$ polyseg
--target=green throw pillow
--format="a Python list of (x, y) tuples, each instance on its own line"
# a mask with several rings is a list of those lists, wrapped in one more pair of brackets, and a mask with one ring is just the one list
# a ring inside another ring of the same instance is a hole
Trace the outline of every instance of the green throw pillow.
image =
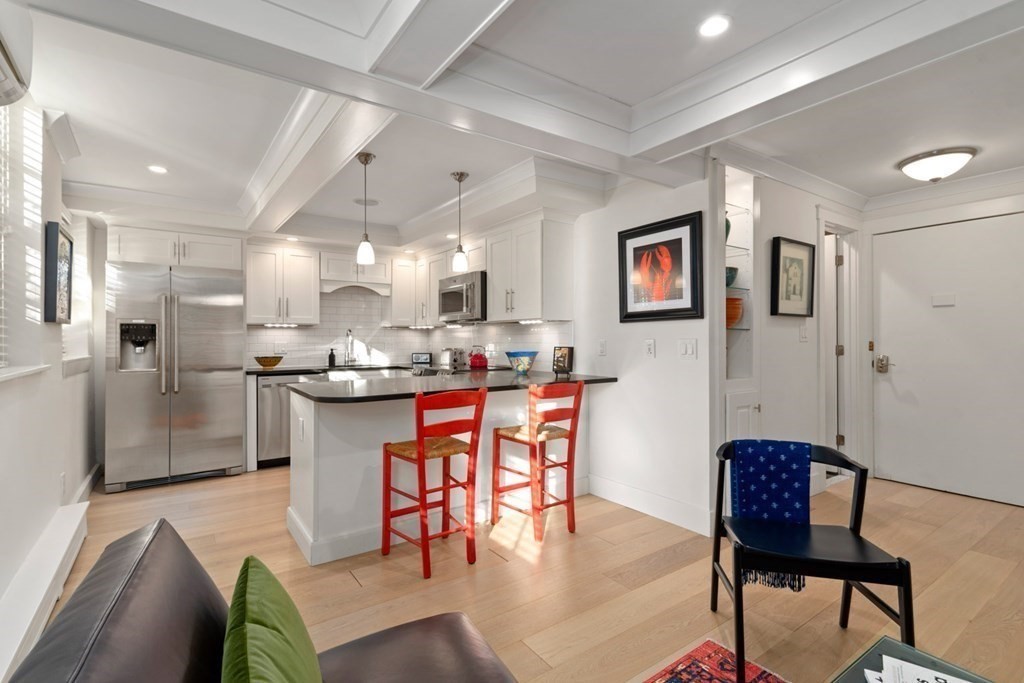
[(254, 556), (250, 556), (242, 563), (229, 610), (224, 650), (222, 683), (322, 683), (317, 654), (300, 614), (287, 592), (266, 566)]

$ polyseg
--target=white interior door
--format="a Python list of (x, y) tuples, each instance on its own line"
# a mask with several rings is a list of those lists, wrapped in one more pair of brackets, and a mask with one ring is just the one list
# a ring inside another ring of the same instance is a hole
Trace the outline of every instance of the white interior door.
[[(1024, 459), (1021, 455), (1024, 427), (1017, 400), (1024, 382), (1024, 362), (1020, 353), (1024, 327), (1024, 271), (1019, 266), (1020, 254), (1024, 253), (1024, 216), (1014, 215), (951, 224), (875, 236), (873, 245), (876, 370), (874, 383), (876, 476), (923, 486), (1024, 506)], [(887, 373), (878, 373), (878, 356), (885, 354), (891, 363)]]

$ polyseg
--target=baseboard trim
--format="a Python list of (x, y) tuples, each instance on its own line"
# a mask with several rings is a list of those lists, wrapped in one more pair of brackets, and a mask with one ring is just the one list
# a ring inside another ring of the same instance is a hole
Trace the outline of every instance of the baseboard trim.
[(597, 476), (592, 473), (589, 476), (589, 491), (594, 495), (639, 511), (706, 536), (710, 536), (711, 522), (711, 510), (682, 501), (669, 498), (609, 479)]
[(99, 479), (100, 475), (100, 464), (96, 462), (79, 486), (71, 500), (71, 504), (86, 502)]
[(59, 507), (0, 599), (0, 614), (4, 615), (4, 627), (0, 632), (0, 680), (7, 681), (40, 637), (58, 600), (63, 592), (64, 585), (87, 534), (86, 512), (89, 502), (81, 502)]

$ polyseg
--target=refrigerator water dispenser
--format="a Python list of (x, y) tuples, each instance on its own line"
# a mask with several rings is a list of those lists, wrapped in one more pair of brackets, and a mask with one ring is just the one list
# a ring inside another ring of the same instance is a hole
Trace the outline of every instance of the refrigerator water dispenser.
[(157, 330), (158, 326), (156, 322), (133, 320), (131, 321), (118, 321), (119, 333), (119, 343), (117, 365), (117, 370), (121, 372), (156, 372), (158, 367)]

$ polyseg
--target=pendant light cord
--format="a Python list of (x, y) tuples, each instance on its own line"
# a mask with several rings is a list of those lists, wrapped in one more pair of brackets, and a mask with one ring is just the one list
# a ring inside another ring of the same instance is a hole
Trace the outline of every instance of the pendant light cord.
[(363, 163), (364, 171), (364, 203), (363, 201), (364, 209), (364, 230), (363, 239), (368, 241), (367, 222), (367, 169), (368, 163)]

